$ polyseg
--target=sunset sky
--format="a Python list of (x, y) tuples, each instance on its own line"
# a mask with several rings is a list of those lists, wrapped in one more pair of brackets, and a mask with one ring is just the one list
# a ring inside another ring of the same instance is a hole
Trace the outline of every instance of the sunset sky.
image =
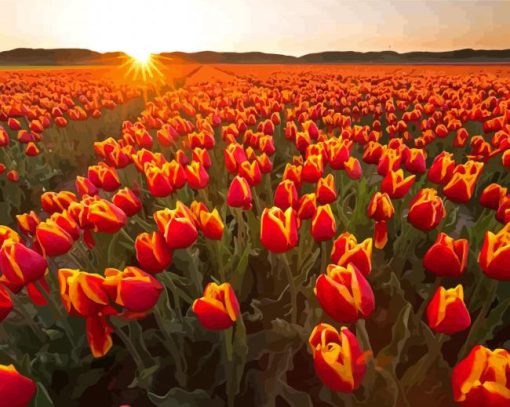
[(5, 50), (19, 47), (46, 48), (78, 47), (104, 51), (125, 51), (129, 53), (172, 51), (176, 50), (187, 51), (213, 50), (220, 51), (263, 51), (296, 55), (327, 50), (351, 50), (362, 51), (391, 49), (402, 52), (414, 50), (448, 50), (461, 48), (494, 49), (510, 48), (510, 1), (416, 0), (399, 1), (391, 0), (317, 0), (312, 1), (282, 0), (84, 0), (0, 0), (0, 49)]

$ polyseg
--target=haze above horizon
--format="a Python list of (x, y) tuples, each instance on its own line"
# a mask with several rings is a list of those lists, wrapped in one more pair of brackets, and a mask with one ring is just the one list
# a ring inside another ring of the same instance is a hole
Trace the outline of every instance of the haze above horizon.
[(429, 1), (403, 0), (321, 0), (302, 2), (287, 0), (263, 0), (244, 2), (229, 0), (180, 0), (111, 0), (107, 2), (100, 0), (77, 1), (65, 0), (51, 0), (35, 3), (31, 0), (0, 0), (0, 6), (9, 13), (0, 13), (0, 43), (3, 49), (24, 48), (84, 48), (99, 51), (123, 51), (129, 53), (174, 51), (194, 52), (208, 50), (223, 52), (240, 52), (257, 51), (298, 56), (327, 50), (342, 51), (445, 51), (464, 48), (485, 49), (510, 49), (510, 26), (507, 22), (510, 12), (510, 1), (472, 0), (435, 0)]

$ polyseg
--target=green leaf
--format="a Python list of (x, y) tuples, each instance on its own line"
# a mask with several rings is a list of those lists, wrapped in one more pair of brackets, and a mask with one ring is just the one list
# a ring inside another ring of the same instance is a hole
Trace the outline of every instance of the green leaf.
[(42, 383), (38, 382), (37, 385), (37, 390), (36, 395), (34, 399), (34, 407), (50, 407), (54, 406), (54, 404), (46, 389)]

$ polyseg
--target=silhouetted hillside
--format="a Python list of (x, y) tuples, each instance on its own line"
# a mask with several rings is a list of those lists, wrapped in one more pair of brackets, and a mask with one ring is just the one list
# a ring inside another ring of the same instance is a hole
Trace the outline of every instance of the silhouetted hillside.
[[(475, 63), (510, 63), (510, 49), (504, 50), (483, 50), (463, 49), (444, 52), (417, 52), (399, 53), (392, 51), (368, 52), (344, 51), (330, 51), (307, 54), (299, 57), (259, 52), (221, 52), (207, 51), (190, 53), (182, 52), (165, 52), (160, 54), (163, 61), (180, 63), (217, 64), (290, 64), (307, 63), (330, 64), (357, 63)], [(34, 66), (53, 65), (57, 66), (72, 65), (114, 65), (122, 63), (126, 56), (124, 52), (117, 52), (101, 53), (85, 49), (38, 49), (21, 48), (12, 50), (0, 52), (0, 65), (27, 65)]]

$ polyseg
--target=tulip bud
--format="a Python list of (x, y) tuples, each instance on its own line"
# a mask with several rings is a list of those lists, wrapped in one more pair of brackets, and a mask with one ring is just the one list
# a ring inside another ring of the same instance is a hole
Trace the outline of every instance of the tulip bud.
[(150, 234), (145, 232), (138, 235), (135, 242), (135, 248), (137, 261), (143, 269), (153, 273), (158, 273), (169, 267), (172, 261), (172, 252), (167, 246), (163, 235), (159, 232), (154, 232)]
[(423, 259), (424, 268), (438, 276), (445, 277), (460, 277), (466, 269), (469, 250), (468, 241), (464, 239), (455, 240), (444, 233), (439, 233), (435, 242), (427, 251)]
[(357, 180), (361, 178), (362, 174), (362, 169), (359, 160), (351, 156), (344, 164), (344, 168), (347, 175), (350, 179)]
[(95, 231), (112, 234), (117, 232), (127, 224), (127, 216), (121, 209), (112, 203), (104, 199), (101, 199), (96, 201), (91, 202), (88, 208), (87, 220), (93, 225)]
[(1, 248), (5, 241), (10, 240), (14, 242), (20, 242), (21, 238), (19, 234), (15, 231), (7, 226), (1, 225), (0, 226), (0, 248)]
[(241, 208), (247, 210), (251, 209), (252, 205), (252, 194), (250, 186), (246, 179), (237, 175), (232, 181), (229, 187), (227, 194), (227, 204), (231, 207), (236, 207)]
[(276, 253), (283, 253), (295, 247), (298, 241), (297, 224), (296, 212), (291, 207), (284, 211), (276, 207), (271, 208), (265, 208), (261, 216), (261, 223), (260, 236), (261, 242), (269, 251)]
[(443, 188), (443, 192), (450, 201), (458, 203), (466, 203), (471, 199), (478, 179), (484, 166), (483, 163), (473, 161), (469, 161), (464, 164), (461, 164), (456, 167), (450, 180)]
[(326, 274), (320, 275), (317, 279), (314, 291), (319, 303), (328, 315), (338, 322), (345, 323), (354, 323), (360, 318), (366, 318), (373, 312), (375, 305), (374, 294), (369, 284), (365, 278), (357, 268), (350, 262), (346, 267), (339, 266), (331, 264), (327, 268)]
[(196, 228), (192, 213), (185, 205), (178, 201), (177, 204), (176, 209), (163, 212), (159, 211), (154, 214), (157, 223), (161, 233), (164, 235), (167, 246), (171, 249), (175, 249), (186, 248), (192, 245), (198, 237), (198, 232)]
[(329, 204), (335, 201), (337, 197), (337, 194), (333, 174), (329, 174), (324, 178), (319, 178), (316, 189), (316, 195), (317, 199), (321, 205)]
[(240, 164), (238, 171), (238, 175), (246, 179), (250, 186), (254, 186), (259, 185), (262, 179), (262, 174), (258, 163), (256, 160), (252, 162), (246, 161)]
[(356, 338), (347, 327), (342, 327), (339, 332), (332, 326), (328, 324), (322, 323), (316, 326), (309, 337), (309, 344), (313, 355), (315, 371), (322, 382), (328, 387), (334, 391), (349, 393), (355, 390), (360, 386), (366, 371), (366, 363), (365, 356), (362, 351)]
[(508, 379), (508, 373), (510, 370), (510, 353), (504, 349), (496, 349), (493, 351), (481, 345), (477, 345), (471, 351), (466, 358), (462, 360), (453, 368), (452, 377), (452, 383), (454, 400), (461, 405), (465, 407), (476, 407), (480, 406), (489, 407), (501, 407), (510, 405), (510, 387)]
[(448, 183), (453, 175), (453, 173), (455, 166), (455, 162), (453, 158), (453, 154), (445, 151), (436, 156), (431, 165), (429, 169), (428, 176), (429, 181), (437, 184), (444, 185)]
[(67, 191), (62, 191), (58, 193), (49, 191), (51, 192), (46, 192), (41, 195), (41, 205), (44, 211), (50, 215), (56, 212), (61, 212), (65, 210), (69, 207), (71, 203), (77, 201), (76, 195), (74, 193)]
[(420, 174), (426, 172), (426, 160), (427, 154), (425, 150), (416, 148), (410, 148), (405, 155), (404, 159), (404, 163), (405, 167), (410, 173), (415, 174)]
[(212, 212), (204, 211), (200, 211), (198, 219), (198, 224), (200, 229), (206, 238), (213, 240), (221, 240), (223, 234), (224, 228), (224, 224), (216, 208)]
[(274, 204), (281, 209), (285, 210), (290, 207), (296, 208), (298, 204), (298, 195), (296, 187), (294, 182), (290, 180), (282, 180), (278, 185), (275, 190), (274, 195)]
[(317, 207), (316, 196), (314, 192), (309, 194), (304, 194), (299, 200), (298, 218), (302, 220), (306, 219), (310, 219), (314, 217), (316, 213)]
[(502, 197), (499, 203), (498, 208), (496, 214), (496, 219), (501, 223), (505, 225), (510, 222), (510, 195), (505, 195), (507, 196)]
[(315, 241), (324, 241), (332, 239), (336, 233), (336, 222), (330, 206), (331, 205), (323, 205), (317, 207), (317, 211), (312, 219), (311, 228), (311, 233)]
[[(35, 228), (41, 221), (37, 215), (34, 211), (30, 211), (30, 213), (24, 213), (20, 215), (16, 215), (16, 221), (20, 230), (27, 236), (33, 236), (35, 233)], [(0, 244), (1, 247), (1, 241)]]
[(451, 335), (466, 329), (471, 325), (471, 318), (464, 302), (464, 297), (462, 285), (457, 285), (457, 287), (447, 290), (443, 287), (439, 287), (435, 293), (427, 307), (427, 318), (430, 328), (436, 332)]
[(33, 399), (37, 389), (36, 384), (30, 379), (20, 374), (13, 365), (0, 365), (0, 405), (7, 407), (28, 407)]
[(131, 217), (138, 213), (142, 208), (142, 204), (140, 200), (134, 193), (132, 190), (126, 187), (126, 188), (120, 190), (113, 196), (112, 201), (115, 205), (124, 211), (127, 216)]
[(424, 188), (418, 192), (418, 194), (411, 200), (407, 220), (415, 227), (424, 231), (429, 231), (437, 227), (442, 220), (446, 215), (442, 199), (437, 194), (437, 190), (430, 188)]
[(495, 234), (490, 231), (486, 231), (484, 241), (478, 259), (480, 266), (485, 274), (489, 277), (498, 280), (510, 280), (510, 269), (508, 265), (510, 264), (510, 223), (509, 223)]
[(75, 183), (75, 187), (77, 191), (80, 196), (89, 195), (93, 196), (97, 194), (98, 190), (96, 186), (87, 178), (81, 176), (77, 176), (76, 179)]
[(381, 191), (387, 193), (391, 199), (398, 199), (402, 198), (406, 195), (413, 184), (415, 180), (416, 176), (412, 175), (404, 178), (404, 174), (402, 169), (398, 169), (397, 171), (389, 171), (382, 181), (381, 184)]
[(348, 232), (344, 232), (334, 241), (331, 256), (333, 262), (340, 266), (347, 267), (350, 262), (366, 277), (371, 271), (372, 239), (369, 238), (358, 244), (356, 237)]
[(302, 176), (302, 181), (310, 183), (316, 183), (322, 176), (324, 171), (323, 158), (321, 155), (310, 155), (305, 161), (303, 165)]
[(151, 275), (136, 267), (127, 267), (122, 271), (112, 268), (105, 269), (105, 275), (104, 286), (110, 297), (113, 302), (129, 311), (139, 313), (145, 313), (152, 309), (157, 302), (163, 289), (161, 283)]
[(198, 162), (194, 161), (190, 164), (185, 167), (186, 176), (188, 184), (192, 189), (201, 189), (205, 188), (208, 184), (209, 180), (209, 176), (204, 166)]
[(485, 188), (482, 192), (480, 199), (480, 204), (484, 207), (494, 210), (498, 209), (501, 199), (505, 197), (507, 193), (507, 188), (503, 187), (496, 183), (492, 183)]
[(109, 304), (109, 299), (104, 287), (104, 277), (97, 274), (91, 274), (79, 270), (67, 269), (58, 269), (58, 279), (60, 288), (61, 298), (67, 312), (71, 315), (79, 315), (83, 317), (90, 317), (95, 316), (104, 311)]
[(28, 248), (21, 243), (9, 239), (4, 242), (0, 250), (0, 271), (9, 283), (20, 286), (24, 286), (31, 282), (39, 280), (45, 273), (48, 267), (46, 259), (34, 250)]
[(234, 291), (229, 283), (217, 284), (212, 282), (207, 285), (205, 289), (202, 297), (194, 301), (192, 308), (202, 326), (207, 329), (212, 330), (222, 330), (227, 329), (233, 326), (240, 314), (240, 309), (238, 301)]

